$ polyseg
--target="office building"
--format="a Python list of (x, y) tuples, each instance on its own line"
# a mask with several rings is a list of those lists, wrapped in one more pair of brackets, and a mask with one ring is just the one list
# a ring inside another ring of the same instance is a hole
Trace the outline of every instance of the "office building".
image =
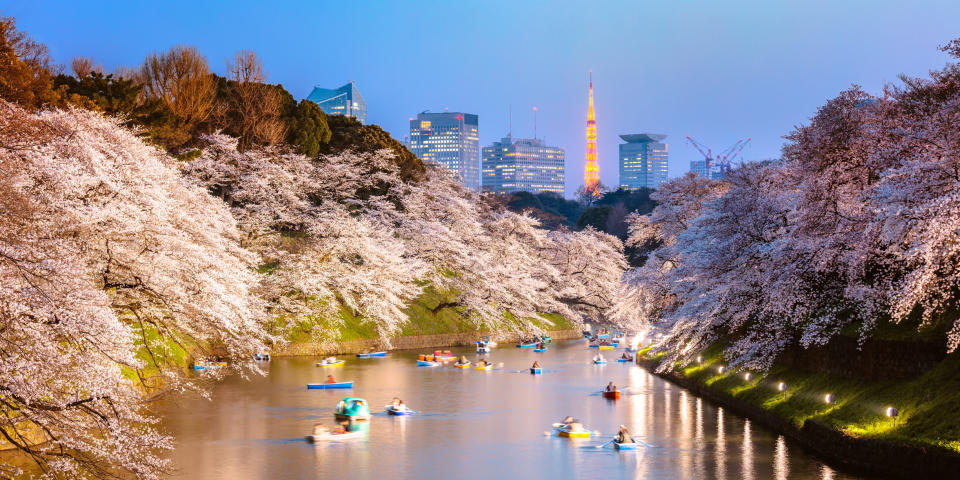
[(465, 186), (474, 190), (480, 190), (479, 158), (478, 115), (459, 112), (429, 113), (425, 112), (410, 120), (410, 136), (409, 147), (412, 152), (423, 161), (441, 165), (457, 173)]
[(662, 142), (667, 136), (660, 134), (641, 133), (637, 134), (619, 135), (626, 143), (619, 145), (619, 187), (623, 189), (635, 189), (643, 187), (656, 188), (668, 180), (668, 145)]
[(349, 83), (336, 89), (328, 89), (317, 87), (316, 86), (306, 99), (316, 103), (326, 113), (330, 115), (342, 115), (354, 117), (362, 124), (366, 124), (366, 118), (367, 108), (364, 100), (354, 83), (351, 80)]
[(519, 139), (508, 136), (482, 149), (482, 191), (503, 194), (522, 191), (537, 193), (544, 192), (555, 192), (563, 197), (565, 184), (564, 170), (565, 166), (565, 152), (563, 148), (547, 146), (540, 139)]

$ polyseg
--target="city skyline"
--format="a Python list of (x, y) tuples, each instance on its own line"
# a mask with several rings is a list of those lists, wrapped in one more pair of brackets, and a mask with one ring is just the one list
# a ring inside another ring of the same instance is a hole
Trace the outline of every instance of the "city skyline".
[[(470, 111), (485, 119), (479, 140), (484, 146), (508, 133), (512, 106), (514, 135), (533, 137), (533, 104), (539, 108), (538, 137), (565, 148), (568, 159), (584, 159), (583, 122), (588, 110), (583, 93), (583, 73), (592, 69), (600, 89), (596, 93), (599, 164), (603, 184), (616, 185), (618, 134), (655, 130), (676, 139), (690, 135), (710, 145), (730, 145), (739, 138), (754, 138), (743, 157), (749, 160), (779, 157), (784, 135), (809, 120), (823, 101), (856, 84), (877, 95), (885, 82), (895, 82), (898, 74), (923, 77), (932, 65), (943, 65), (949, 58), (936, 48), (956, 36), (956, 29), (942, 20), (960, 15), (957, 1), (926, 1), (924, 8), (879, 8), (878, 2), (806, 2), (799, 4), (695, 2), (681, 6), (614, 1), (586, 9), (574, 4), (543, 2), (464, 4), (380, 4), (354, 2), (314, 5), (236, 1), (229, 9), (217, 4), (170, 2), (170, 9), (155, 11), (150, 4), (116, 2), (98, 10), (73, 2), (0, 2), (0, 10), (17, 18), (19, 27), (48, 45), (56, 62), (65, 64), (75, 55), (89, 55), (109, 69), (140, 64), (148, 53), (179, 44), (194, 45), (207, 56), (214, 71), (223, 75), (226, 61), (239, 49), (255, 50), (263, 60), (269, 82), (282, 84), (297, 98), (305, 98), (315, 85), (339, 85), (354, 79), (370, 106), (366, 122), (379, 125), (399, 140), (407, 133), (409, 114), (427, 109)], [(700, 155), (691, 146), (674, 142), (669, 169), (671, 178), (683, 174)], [(583, 163), (569, 161), (566, 172), (568, 197), (581, 183)], [(324, 37), (349, 39), (336, 44), (317, 46), (315, 24), (324, 24)], [(894, 25), (913, 34), (875, 33), (875, 25)], [(472, 18), (471, 23), (449, 22), (448, 18)], [(421, 57), (429, 60), (410, 70), (410, 65)], [(365, 34), (356, 36), (357, 24), (363, 22)], [(457, 38), (457, 42), (437, 42), (442, 38)], [(556, 31), (575, 32), (558, 38)], [(60, 13), (53, 19), (47, 13), (54, 9)], [(80, 24), (86, 33), (75, 35)]]

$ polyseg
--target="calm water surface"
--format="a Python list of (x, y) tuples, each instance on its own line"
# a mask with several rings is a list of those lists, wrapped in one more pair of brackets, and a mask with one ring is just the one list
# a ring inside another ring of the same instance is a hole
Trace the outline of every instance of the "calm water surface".
[[(163, 405), (164, 427), (176, 437), (177, 447), (173, 455), (179, 478), (228, 479), (391, 478), (429, 479), (534, 477), (538, 478), (751, 479), (861, 479), (830, 468), (778, 434), (717, 407), (628, 363), (590, 364), (593, 353), (582, 340), (553, 344), (545, 354), (503, 345), (487, 356), (502, 367), (489, 372), (467, 369), (416, 367), (416, 352), (397, 352), (380, 359), (357, 359), (349, 355), (345, 368), (316, 368), (314, 358), (275, 359), (269, 363), (269, 375), (251, 379), (230, 378), (214, 388), (212, 401), (193, 398)], [(375, 408), (364, 438), (355, 441), (314, 445), (303, 440), (317, 422), (334, 426), (333, 406), (345, 396), (363, 397)], [(587, 440), (572, 440), (544, 434), (565, 415), (572, 415), (603, 435)], [(620, 424), (625, 424), (635, 437), (651, 445), (632, 452), (595, 448), (611, 438)], [(322, 382), (330, 371), (340, 380), (355, 380), (354, 390), (306, 390), (305, 383)], [(378, 411), (396, 395), (420, 414), (407, 417), (386, 416)], [(598, 391), (610, 380), (630, 390), (618, 402), (600, 398)], [(537, 359), (547, 371), (537, 377), (521, 371)], [(451, 349), (475, 361), (479, 357), (472, 348)], [(622, 350), (604, 354), (615, 359)]]

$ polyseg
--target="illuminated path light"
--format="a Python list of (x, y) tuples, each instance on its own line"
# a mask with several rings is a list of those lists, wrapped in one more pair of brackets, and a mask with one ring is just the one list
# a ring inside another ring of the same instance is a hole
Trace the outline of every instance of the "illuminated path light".
[(752, 379), (752, 374), (748, 372), (743, 375), (745, 381), (751, 381)]
[(896, 424), (899, 413), (897, 408), (891, 406), (887, 408), (885, 412), (886, 416), (892, 418), (894, 423), (894, 427), (896, 427)]
[(829, 393), (828, 393), (824, 395), (824, 402), (827, 404), (831, 404), (835, 403), (836, 400), (834, 395)]
[(721, 365), (717, 369), (718, 374), (723, 374), (725, 369), (725, 367)]
[(696, 362), (699, 364), (701, 364), (703, 359), (701, 355), (700, 357), (699, 354), (696, 358)]
[(778, 391), (783, 393), (783, 398), (786, 399), (786, 393), (788, 388), (787, 384), (783, 382), (779, 382), (777, 385), (777, 389)]

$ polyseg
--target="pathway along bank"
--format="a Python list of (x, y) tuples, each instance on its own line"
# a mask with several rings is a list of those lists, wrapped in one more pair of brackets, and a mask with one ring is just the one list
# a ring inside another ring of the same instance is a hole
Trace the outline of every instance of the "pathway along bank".
[(677, 371), (657, 372), (658, 361), (638, 356), (637, 363), (648, 371), (697, 395), (778, 432), (798, 443), (803, 447), (831, 463), (851, 471), (904, 479), (935, 478), (960, 478), (960, 454), (945, 451), (900, 444), (878, 439), (852, 437), (821, 422), (809, 418), (799, 429), (790, 421), (771, 412), (740, 400), (724, 392), (719, 392), (702, 383), (686, 377)]

